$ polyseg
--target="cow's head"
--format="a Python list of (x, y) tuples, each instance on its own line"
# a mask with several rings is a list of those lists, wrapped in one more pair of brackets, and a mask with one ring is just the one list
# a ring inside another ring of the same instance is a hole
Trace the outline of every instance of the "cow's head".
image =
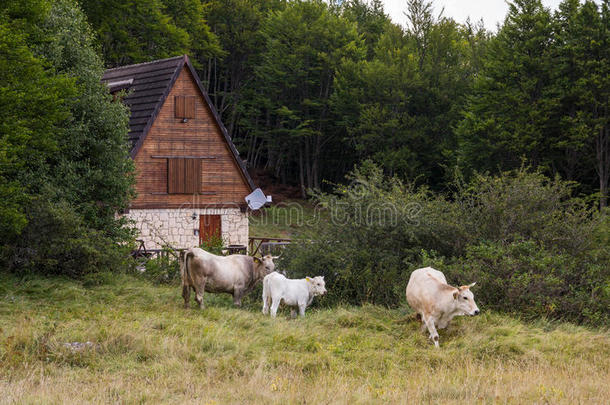
[(478, 315), (480, 312), (478, 307), (474, 300), (474, 296), (469, 287), (473, 287), (476, 283), (471, 283), (473, 284), (458, 287), (453, 294), (457, 309), (464, 315), (469, 315), (471, 316)]
[(312, 293), (314, 296), (321, 295), (325, 294), (327, 291), (325, 288), (325, 284), (324, 277), (322, 276), (315, 276), (317, 277), (309, 278), (311, 277), (306, 277), (306, 279), (308, 283), (309, 289)]
[(260, 258), (253, 256), (254, 263), (258, 273), (260, 277), (264, 277), (264, 276), (269, 274), (275, 270), (275, 265), (273, 260), (279, 258), (279, 256), (266, 255)]

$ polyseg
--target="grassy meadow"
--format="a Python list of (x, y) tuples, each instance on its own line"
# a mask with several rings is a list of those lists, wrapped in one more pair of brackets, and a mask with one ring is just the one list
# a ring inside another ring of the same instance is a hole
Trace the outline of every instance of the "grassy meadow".
[(306, 230), (321, 216), (328, 215), (322, 211), (317, 211), (313, 204), (307, 200), (285, 200), (285, 201), (272, 205), (249, 216), (249, 232), (251, 237), (291, 238)]
[[(312, 307), (304, 319), (290, 320), (286, 308), (276, 320), (261, 315), (258, 291), (253, 292), (242, 309), (233, 308), (229, 296), (206, 295), (206, 309), (183, 309), (178, 286), (156, 286), (145, 280), (116, 275), (97, 285), (58, 279), (21, 279), (10, 276), (0, 277), (0, 403), (198, 403), (202, 404), (371, 403), (607, 403), (610, 396), (610, 335), (608, 330), (594, 330), (569, 324), (527, 323), (502, 315), (484, 312), (477, 318), (457, 318), (448, 330), (440, 332), (441, 350), (434, 349), (405, 305), (396, 311), (374, 306), (326, 309)], [(92, 342), (80, 351), (66, 347), (64, 343)]]

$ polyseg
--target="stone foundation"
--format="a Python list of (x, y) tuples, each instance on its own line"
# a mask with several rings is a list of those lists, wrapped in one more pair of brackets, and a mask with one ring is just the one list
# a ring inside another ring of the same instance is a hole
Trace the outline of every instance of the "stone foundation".
[[(204, 209), (132, 209), (124, 215), (135, 222), (135, 226), (138, 231), (138, 239), (144, 240), (146, 249), (160, 249), (167, 245), (173, 248), (187, 248), (199, 245), (199, 215), (221, 215), (221, 225), (222, 237), (226, 245), (243, 245), (247, 246), (249, 233), (248, 216), (238, 208), (206, 208)], [(196, 220), (192, 220), (193, 212), (196, 216)]]

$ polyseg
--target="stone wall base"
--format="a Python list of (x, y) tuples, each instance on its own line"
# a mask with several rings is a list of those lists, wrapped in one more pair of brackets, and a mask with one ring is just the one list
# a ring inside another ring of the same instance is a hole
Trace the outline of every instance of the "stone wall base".
[[(199, 227), (200, 215), (221, 215), (221, 225), (222, 237), (226, 245), (247, 245), (249, 233), (248, 216), (238, 208), (206, 208), (204, 209), (132, 209), (124, 216), (134, 221), (138, 234), (138, 239), (143, 239), (147, 249), (160, 249), (167, 246), (174, 248), (187, 248), (199, 245)], [(193, 214), (196, 215), (193, 221)]]

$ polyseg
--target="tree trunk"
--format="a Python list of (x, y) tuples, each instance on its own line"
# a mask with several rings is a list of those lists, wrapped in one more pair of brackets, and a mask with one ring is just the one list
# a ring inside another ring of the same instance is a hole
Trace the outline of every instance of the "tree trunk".
[(313, 165), (313, 173), (312, 173), (314, 184), (314, 188), (318, 189), (320, 188), (319, 183), (319, 177), (320, 179), (319, 172), (319, 159), (321, 152), (321, 136), (316, 134), (315, 138), (316, 146), (315, 144), (315, 149)]
[(208, 58), (208, 64), (206, 82), (206, 89), (209, 94), (211, 87), (211, 76), (212, 62), (212, 58)]
[(220, 99), (220, 105), (218, 109), (219, 112), (222, 117), (224, 114), (225, 109), (227, 108), (226, 103), (226, 99), (228, 91), (228, 75), (225, 74), (224, 81), (222, 89), (222, 95)]
[(213, 87), (214, 105), (218, 107), (218, 76), (217, 61), (215, 57), (214, 62), (214, 89)]
[(608, 185), (610, 178), (610, 134), (607, 126), (604, 125), (599, 129), (596, 141), (597, 174), (598, 172), (600, 191), (600, 209), (607, 207), (608, 201)]
[(299, 178), (302, 198), (306, 198), (306, 193), (304, 179), (303, 155), (303, 149), (299, 147)]
[(305, 141), (305, 164), (306, 174), (307, 188), (309, 189), (313, 188), (312, 175), (312, 152), (311, 147), (310, 140), (306, 138)]
[(234, 137), (237, 119), (237, 105), (239, 101), (239, 95), (235, 93), (233, 102), (232, 109), (230, 116), (228, 131), (232, 138)]

